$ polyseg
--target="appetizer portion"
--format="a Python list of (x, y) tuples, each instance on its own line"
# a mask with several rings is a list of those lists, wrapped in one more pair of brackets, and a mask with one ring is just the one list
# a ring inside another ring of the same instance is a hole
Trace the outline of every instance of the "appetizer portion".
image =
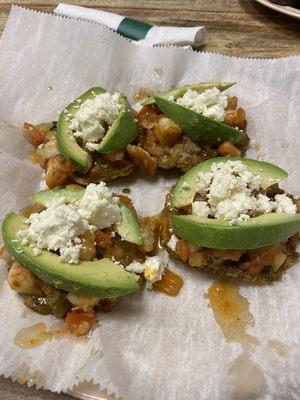
[(161, 223), (161, 240), (170, 252), (193, 267), (228, 277), (263, 283), (279, 279), (284, 271), (292, 264), (296, 256), (295, 250), (300, 224), (299, 202), (279, 188), (278, 183), (289, 175), (284, 170), (272, 164), (245, 158), (234, 158), (222, 157), (209, 160), (197, 165), (179, 179), (174, 189), (168, 196)]
[[(157, 216), (139, 219), (129, 197), (113, 194), (102, 181), (99, 185), (91, 184), (84, 189), (74, 185), (61, 189), (39, 191), (30, 197), (33, 203), (19, 214), (11, 213), (6, 216), (2, 225), (2, 232), (4, 244), (0, 255), (9, 263), (8, 282), (11, 288), (23, 296), (24, 303), (33, 310), (42, 314), (53, 314), (58, 317), (66, 319), (66, 329), (77, 335), (86, 333), (96, 321), (95, 311), (110, 311), (117, 298), (139, 290), (144, 280), (148, 289), (160, 281), (160, 286), (152, 288), (165, 292), (171, 278), (167, 269), (165, 277), (164, 265), (158, 257), (153, 255), (157, 248), (159, 221)], [(74, 326), (74, 320), (79, 320)]]
[(205, 82), (186, 86), (172, 90), (166, 93), (160, 94), (144, 101), (137, 117), (141, 130), (137, 140), (132, 144), (128, 146), (128, 151), (133, 161), (141, 168), (147, 171), (150, 175), (154, 175), (157, 168), (168, 169), (176, 168), (185, 172), (201, 161), (219, 156), (240, 156), (244, 154), (249, 143), (249, 139), (245, 132), (246, 124), (245, 113), (243, 109), (237, 107), (238, 98), (225, 95), (223, 91), (232, 86), (233, 83)]
[(50, 188), (66, 183), (71, 178), (75, 181), (83, 184), (98, 183), (102, 180), (109, 180), (130, 174), (135, 167), (126, 153), (126, 146), (134, 140), (138, 132), (138, 128), (133, 111), (125, 96), (119, 93), (111, 94), (98, 86), (90, 89), (75, 100), (65, 108), (59, 117), (58, 123), (43, 124), (35, 126), (28, 124), (24, 125), (29, 142), (34, 145), (36, 149), (32, 156), (32, 160), (39, 163), (46, 171), (46, 182)]

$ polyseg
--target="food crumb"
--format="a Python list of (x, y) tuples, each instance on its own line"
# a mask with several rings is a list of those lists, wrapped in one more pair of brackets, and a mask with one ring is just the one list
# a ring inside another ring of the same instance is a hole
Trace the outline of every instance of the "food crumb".
[(135, 100), (140, 102), (141, 101), (146, 99), (152, 96), (152, 94), (150, 90), (142, 87), (142, 88), (139, 89), (135, 96)]
[(163, 72), (161, 68), (157, 67), (155, 67), (154, 70), (154, 75), (157, 77), (161, 77), (163, 74)]
[(53, 88), (50, 84), (47, 89), (50, 91), (54, 90), (53, 89)]
[(21, 385), (24, 385), (26, 381), (24, 377), (25, 376), (20, 376), (17, 378), (17, 382)]

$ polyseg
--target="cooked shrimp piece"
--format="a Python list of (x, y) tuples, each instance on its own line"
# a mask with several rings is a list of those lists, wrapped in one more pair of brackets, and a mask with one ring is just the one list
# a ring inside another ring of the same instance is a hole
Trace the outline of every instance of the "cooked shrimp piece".
[(155, 215), (157, 216), (146, 217), (140, 220), (140, 225), (142, 230), (142, 234), (143, 242), (139, 247), (140, 250), (145, 253), (148, 253), (153, 251), (156, 250), (157, 245), (158, 241), (158, 232), (160, 225), (160, 215)]
[(64, 159), (60, 154), (50, 158), (47, 163), (46, 168), (45, 179), (47, 184), (49, 188), (53, 188), (64, 184), (70, 175), (74, 172), (74, 168), (72, 164), (68, 160)]
[(235, 145), (228, 141), (224, 142), (218, 147), (218, 153), (222, 156), (240, 157), (241, 155), (241, 150), (238, 149)]
[(17, 262), (13, 262), (13, 263), (9, 271), (7, 279), (8, 283), (13, 290), (20, 294), (29, 295), (40, 295), (41, 291), (38, 285), (38, 278), (33, 275), (31, 271), (22, 265)]
[(145, 150), (135, 145), (128, 145), (127, 148), (128, 152), (134, 163), (147, 172), (152, 176), (155, 174), (157, 167), (157, 163), (153, 157)]
[(181, 139), (182, 135), (182, 130), (179, 125), (178, 125), (170, 119), (164, 116), (161, 116), (157, 122), (154, 127), (154, 132), (156, 135), (161, 146), (166, 146), (172, 145)]

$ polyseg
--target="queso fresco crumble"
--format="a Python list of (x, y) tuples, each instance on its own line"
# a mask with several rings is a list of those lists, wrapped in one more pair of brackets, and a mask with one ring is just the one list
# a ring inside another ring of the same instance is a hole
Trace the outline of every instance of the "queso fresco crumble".
[(162, 279), (162, 275), (164, 270), (165, 265), (158, 256), (153, 256), (151, 257), (147, 256), (145, 261), (142, 263), (135, 261), (128, 265), (125, 269), (129, 272), (137, 273), (139, 274), (143, 274), (146, 281), (146, 289), (152, 289), (153, 283)]
[(80, 235), (87, 231), (94, 232), (98, 229), (106, 228), (121, 221), (121, 213), (118, 204), (118, 200), (106, 186), (102, 181), (99, 185), (93, 184), (88, 185), (84, 193), (83, 197), (74, 204), (66, 204), (65, 198), (49, 202), (46, 209), (40, 213), (31, 214), (29, 218), (24, 221), (28, 224), (27, 229), (18, 232), (17, 237), (25, 245), (31, 242), (30, 246), (33, 248), (35, 255), (39, 255), (42, 249), (56, 251), (60, 251), (60, 261), (75, 264), (79, 263), (79, 256), (82, 245)]
[(78, 110), (74, 116), (70, 115), (70, 127), (74, 132), (74, 136), (83, 140), (84, 144), (90, 151), (94, 151), (98, 146), (100, 141), (105, 135), (107, 127), (111, 126), (118, 114), (121, 108), (120, 101), (120, 93), (111, 94), (106, 92), (101, 94), (95, 95), (92, 99), (88, 99), (81, 104), (78, 104)]
[(206, 117), (211, 118), (215, 120), (220, 122), (224, 121), (225, 117), (225, 110), (227, 106), (227, 95), (222, 94), (222, 93), (218, 88), (214, 87), (215, 88), (208, 89), (203, 92), (199, 94), (196, 90), (188, 89), (182, 97), (178, 98), (176, 102), (180, 105), (190, 109), (195, 112), (203, 115)]
[(197, 194), (198, 199), (192, 203), (192, 214), (196, 215), (202, 218), (213, 218), (228, 221), (230, 225), (250, 219), (252, 217), (272, 212), (279, 213), (296, 214), (296, 206), (290, 198), (285, 194), (279, 194), (275, 195), (274, 200), (265, 195), (261, 185), (261, 176), (251, 173), (241, 161), (228, 161), (212, 164), (210, 172), (199, 173), (197, 184)]

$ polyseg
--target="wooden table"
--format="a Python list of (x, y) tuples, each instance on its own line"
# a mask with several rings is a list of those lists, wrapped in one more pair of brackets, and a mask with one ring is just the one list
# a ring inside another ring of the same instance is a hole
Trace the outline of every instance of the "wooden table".
[[(207, 43), (203, 50), (237, 56), (270, 57), (286, 56), (300, 54), (300, 21), (272, 11), (260, 5), (253, 0), (121, 0), (62, 0), (66, 3), (76, 4), (118, 13), (153, 24), (165, 24), (182, 26), (205, 25), (207, 29)], [(0, 400), (68, 400), (70, 396), (53, 394), (49, 392), (38, 391), (12, 383), (4, 378), (0, 378)], [(22, 0), (14, 3), (50, 13), (58, 2), (51, 0), (46, 1), (40, 0)], [(12, 2), (0, 1), (0, 34), (4, 28)]]

